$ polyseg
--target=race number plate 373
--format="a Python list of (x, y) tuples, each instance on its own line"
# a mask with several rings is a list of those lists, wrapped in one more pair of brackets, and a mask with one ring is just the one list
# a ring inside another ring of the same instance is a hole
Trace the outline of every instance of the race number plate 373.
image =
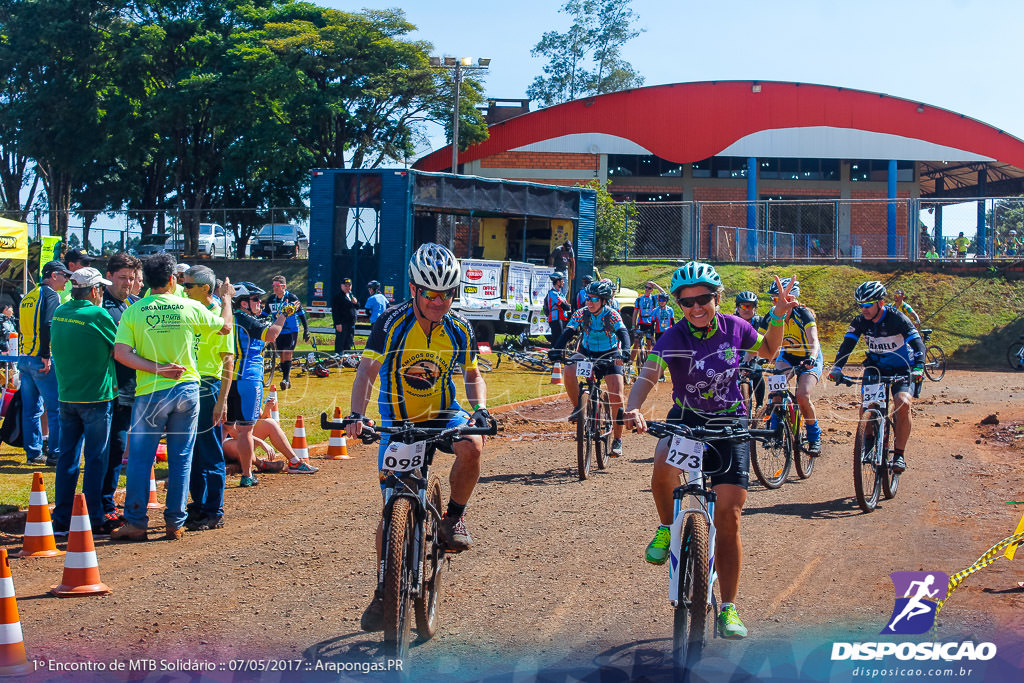
[(880, 405), (884, 405), (885, 401), (885, 384), (868, 384), (863, 386), (862, 391), (862, 406), (867, 407), (872, 403)]
[(424, 463), (426, 443), (420, 442), (409, 444), (390, 442), (383, 457), (383, 469), (398, 472), (407, 472), (421, 467)]
[(702, 442), (694, 440), (681, 436), (673, 436), (666, 461), (669, 464), (684, 470), (701, 473), (703, 464), (704, 446)]
[(593, 369), (593, 363), (581, 361), (576, 363), (576, 377), (588, 378), (592, 375)]

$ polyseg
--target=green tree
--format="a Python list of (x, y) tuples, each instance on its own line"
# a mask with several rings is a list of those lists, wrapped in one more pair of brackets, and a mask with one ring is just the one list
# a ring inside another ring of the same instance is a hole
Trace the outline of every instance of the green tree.
[(548, 59), (541, 76), (536, 77), (527, 90), (528, 96), (540, 102), (542, 106), (548, 106), (588, 96), (612, 92), (642, 85), (645, 80), (621, 56), (621, 48), (643, 30), (635, 27), (637, 16), (630, 7), (631, 0), (567, 0), (559, 11), (571, 16), (572, 22), (566, 33), (546, 31), (530, 53), (534, 56)]
[(634, 239), (639, 222), (637, 209), (634, 202), (615, 202), (608, 190), (610, 180), (602, 184), (596, 178), (580, 185), (595, 190), (597, 194), (595, 242), (595, 261), (606, 262), (621, 258), (633, 247)]

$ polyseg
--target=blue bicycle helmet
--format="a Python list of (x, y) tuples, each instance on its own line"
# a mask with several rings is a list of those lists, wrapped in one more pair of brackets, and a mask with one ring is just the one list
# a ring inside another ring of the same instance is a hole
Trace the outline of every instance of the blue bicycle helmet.
[(689, 286), (704, 285), (715, 291), (723, 285), (721, 279), (713, 265), (696, 261), (691, 261), (675, 271), (672, 277), (670, 290), (674, 295), (680, 288)]

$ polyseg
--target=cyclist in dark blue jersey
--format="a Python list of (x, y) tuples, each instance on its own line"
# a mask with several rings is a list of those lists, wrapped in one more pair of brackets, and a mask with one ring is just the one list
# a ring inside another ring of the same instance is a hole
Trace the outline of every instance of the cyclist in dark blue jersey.
[(282, 374), (281, 389), (290, 389), (290, 375), (293, 353), (297, 342), (299, 322), (302, 324), (304, 342), (309, 342), (309, 333), (306, 317), (298, 297), (286, 289), (286, 277), (277, 274), (272, 280), (273, 293), (264, 303), (264, 316), (273, 319), (285, 306), (293, 306), (295, 310), (295, 315), (289, 315), (284, 327), (276, 341)]
[(912, 384), (919, 386), (924, 374), (925, 347), (922, 338), (910, 320), (894, 308), (885, 304), (886, 289), (880, 281), (869, 281), (860, 285), (855, 292), (855, 299), (861, 308), (861, 314), (852, 321), (837, 354), (829, 378), (836, 382), (842, 375), (842, 369), (862, 335), (869, 346), (864, 365), (877, 368), (885, 375), (909, 374), (912, 380), (894, 383), (891, 388), (893, 399), (894, 453), (893, 470), (901, 474), (906, 468), (904, 453), (911, 431)]

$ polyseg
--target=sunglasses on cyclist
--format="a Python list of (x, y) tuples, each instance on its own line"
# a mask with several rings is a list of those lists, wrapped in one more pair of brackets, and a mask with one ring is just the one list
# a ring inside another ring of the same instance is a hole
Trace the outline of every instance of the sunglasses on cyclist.
[(457, 290), (453, 288), (453, 289), (442, 291), (438, 291), (419, 288), (419, 294), (424, 298), (431, 301), (435, 301), (438, 299), (445, 301), (451, 300), (455, 297)]
[(876, 300), (875, 302), (861, 303), (860, 306), (861, 308), (866, 309), (871, 307), (878, 303)]
[(692, 308), (694, 305), (705, 306), (715, 298), (715, 295), (711, 293), (707, 293), (692, 297), (677, 297), (676, 300), (680, 307), (685, 308)]
[(754, 308), (753, 304), (741, 304), (740, 303), (739, 308), (749, 310)]
[(602, 301), (602, 298), (598, 296), (587, 296), (586, 299), (589, 302), (598, 302)]

